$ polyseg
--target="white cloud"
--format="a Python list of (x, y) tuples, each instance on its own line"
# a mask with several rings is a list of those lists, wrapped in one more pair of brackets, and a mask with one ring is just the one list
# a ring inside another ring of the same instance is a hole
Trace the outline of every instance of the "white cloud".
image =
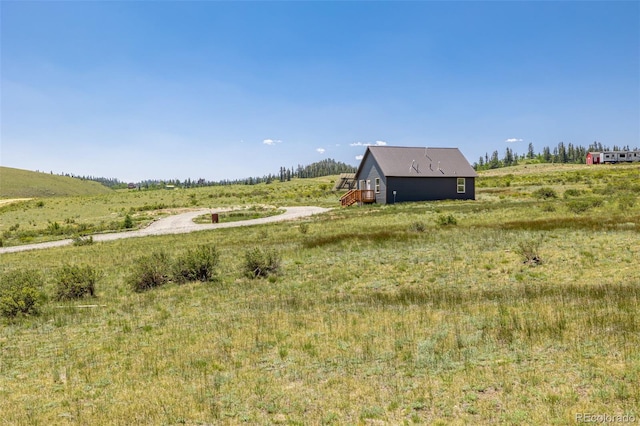
[(263, 142), (263, 144), (271, 146), (275, 144), (283, 142), (280, 140), (268, 139), (264, 139)]
[(375, 144), (377, 146), (386, 146), (387, 144), (387, 142), (383, 141), (376, 141)]
[(358, 155), (354, 158), (357, 160), (361, 160), (363, 159), (363, 155)]
[(324, 148), (320, 148), (316, 149), (317, 152), (321, 154), (322, 154), (326, 151), (325, 150)]
[(514, 138), (508, 138), (510, 139), (506, 139), (505, 142), (510, 143), (522, 142), (523, 140), (524, 139)]

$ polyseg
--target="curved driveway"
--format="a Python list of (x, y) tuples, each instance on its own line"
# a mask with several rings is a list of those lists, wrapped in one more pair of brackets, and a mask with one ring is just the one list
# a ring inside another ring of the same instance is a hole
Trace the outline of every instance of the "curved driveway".
[[(307, 206), (301, 207), (284, 207), (285, 212), (278, 215), (249, 220), (214, 224), (197, 224), (193, 222), (194, 218), (205, 214), (218, 213), (230, 210), (217, 210), (205, 209), (174, 215), (157, 220), (144, 229), (132, 231), (106, 234), (96, 234), (92, 236), (94, 242), (109, 241), (118, 239), (159, 235), (190, 233), (190, 232), (223, 228), (255, 225), (296, 219), (321, 213), (331, 210), (326, 208)], [(16, 246), (0, 248), (0, 253), (7, 253), (64, 246), (73, 243), (72, 238), (63, 240)]]

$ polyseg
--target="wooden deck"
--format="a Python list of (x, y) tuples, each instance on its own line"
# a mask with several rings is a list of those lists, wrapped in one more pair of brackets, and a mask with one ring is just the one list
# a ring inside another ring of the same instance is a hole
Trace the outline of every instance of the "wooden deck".
[(359, 190), (355, 189), (351, 190), (341, 197), (340, 201), (342, 206), (348, 206), (352, 205), (356, 203), (372, 203), (376, 201), (374, 190)]

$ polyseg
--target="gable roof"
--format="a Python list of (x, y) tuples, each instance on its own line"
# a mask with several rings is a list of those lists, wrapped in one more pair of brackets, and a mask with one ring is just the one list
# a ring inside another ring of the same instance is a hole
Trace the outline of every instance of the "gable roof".
[(359, 176), (361, 168), (370, 155), (379, 166), (384, 176), (401, 177), (478, 177), (476, 173), (458, 148), (433, 148), (411, 147), (379, 146), (368, 146), (355, 176)]

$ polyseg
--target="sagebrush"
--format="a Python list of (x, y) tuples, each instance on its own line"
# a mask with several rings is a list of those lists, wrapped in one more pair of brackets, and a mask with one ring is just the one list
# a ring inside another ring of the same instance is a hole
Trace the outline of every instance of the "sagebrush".
[(193, 249), (189, 249), (184, 253), (177, 257), (173, 263), (173, 279), (178, 283), (190, 281), (199, 281), (206, 282), (214, 280), (216, 275), (216, 270), (219, 260), (219, 253), (215, 246), (205, 245), (201, 245)]
[(3, 275), (0, 284), (0, 315), (7, 318), (13, 318), (24, 315), (37, 315), (41, 305), (46, 298), (44, 293), (41, 288), (44, 280), (40, 272), (33, 270), (13, 270)]
[(169, 282), (172, 274), (171, 268), (170, 259), (166, 252), (162, 251), (157, 251), (147, 256), (143, 256), (139, 258), (134, 262), (129, 276), (128, 281), (133, 290), (137, 292), (145, 291), (165, 284)]
[(85, 297), (91, 297), (95, 296), (96, 288), (96, 283), (100, 277), (100, 273), (96, 269), (89, 265), (65, 265), (57, 271), (54, 279), (56, 288), (55, 297), (56, 300), (68, 300), (79, 299)]
[(278, 273), (280, 269), (281, 259), (280, 254), (274, 249), (264, 249), (256, 247), (245, 252), (245, 257), (244, 270), (247, 275), (254, 278), (265, 277)]

